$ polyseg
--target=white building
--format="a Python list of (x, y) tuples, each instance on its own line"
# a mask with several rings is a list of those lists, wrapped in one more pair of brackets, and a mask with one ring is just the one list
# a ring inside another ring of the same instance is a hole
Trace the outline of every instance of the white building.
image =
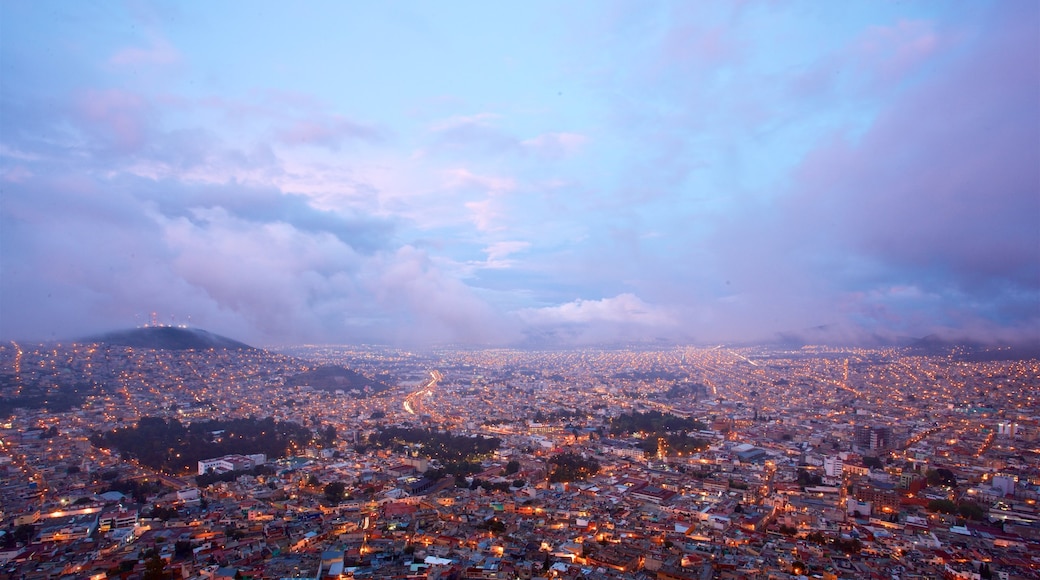
[(841, 457), (837, 456), (827, 456), (824, 460), (823, 465), (825, 474), (829, 477), (842, 477), (844, 468), (844, 463)]
[(263, 454), (253, 454), (248, 456), (238, 455), (227, 455), (222, 457), (203, 460), (198, 462), (198, 471), (199, 475), (207, 474), (211, 469), (216, 473), (225, 473), (229, 471), (244, 471), (266, 463), (266, 456)]

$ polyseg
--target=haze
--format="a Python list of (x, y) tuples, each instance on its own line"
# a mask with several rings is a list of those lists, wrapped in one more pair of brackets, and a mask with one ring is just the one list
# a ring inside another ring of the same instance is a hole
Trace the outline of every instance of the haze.
[(760, 341), (791, 334), (862, 345), (928, 334), (1002, 342), (1040, 338), (1040, 3), (1024, 2), (440, 2), (416, 3), (276, 2), (161, 3), (0, 2), (0, 336), (6, 339), (66, 339), (158, 320), (205, 328), (252, 344), (345, 343), (589, 344), (610, 341)]

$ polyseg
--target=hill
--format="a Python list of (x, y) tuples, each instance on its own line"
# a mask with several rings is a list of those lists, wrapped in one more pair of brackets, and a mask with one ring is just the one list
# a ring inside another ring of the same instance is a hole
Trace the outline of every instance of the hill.
[(360, 398), (364, 394), (374, 394), (390, 389), (388, 385), (368, 378), (356, 372), (341, 366), (329, 365), (319, 367), (312, 370), (289, 377), (286, 381), (286, 386), (302, 386), (306, 385), (316, 389), (331, 391), (341, 390)]
[(89, 338), (88, 341), (103, 343), (110, 345), (161, 350), (204, 350), (215, 349), (238, 350), (249, 350), (253, 347), (226, 337), (214, 334), (201, 329), (169, 326), (149, 326), (138, 328), (112, 332), (99, 336)]

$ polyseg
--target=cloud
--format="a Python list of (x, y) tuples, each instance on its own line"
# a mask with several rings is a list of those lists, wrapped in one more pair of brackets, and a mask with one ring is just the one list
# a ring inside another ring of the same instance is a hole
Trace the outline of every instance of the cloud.
[(514, 314), (523, 325), (522, 330), (529, 344), (541, 346), (607, 343), (614, 342), (640, 342), (663, 339), (674, 340), (686, 334), (677, 321), (674, 313), (663, 307), (648, 304), (633, 294), (624, 293), (613, 297), (596, 300), (579, 299), (558, 305), (517, 310)]
[(163, 222), (163, 239), (173, 255), (171, 262), (172, 271), (187, 283), (204, 291), (220, 308), (236, 313), (265, 336), (297, 337), (326, 334), (329, 330), (320, 314), (334, 304), (356, 302), (358, 292), (354, 282), (355, 275), (361, 266), (361, 258), (348, 246), (331, 234), (305, 232), (282, 222), (271, 222), (258, 225), (235, 218), (222, 208), (195, 210), (191, 218), (180, 218)]
[(524, 241), (500, 241), (492, 244), (483, 249), (487, 256), (485, 261), (476, 263), (479, 267), (493, 269), (501, 269), (510, 268), (515, 265), (515, 261), (508, 257), (512, 255), (526, 250), (531, 247), (531, 243)]
[(513, 178), (488, 175), (481, 175), (462, 168), (447, 171), (444, 189), (464, 193), (480, 194), (483, 198), (463, 202), (463, 207), (467, 208), (471, 220), (479, 231), (484, 232), (500, 231), (505, 227), (502, 222), (505, 215), (504, 202), (503, 197), (517, 188), (517, 183)]
[(79, 126), (86, 131), (87, 135), (104, 148), (113, 150), (123, 155), (138, 152), (146, 146), (151, 128), (151, 108), (144, 97), (134, 92), (118, 89), (95, 90), (91, 88), (81, 93), (77, 101), (77, 110)]
[(520, 157), (535, 157), (543, 159), (560, 159), (575, 154), (588, 140), (587, 136), (573, 132), (545, 132), (526, 139), (520, 138), (498, 127), (494, 123), (501, 116), (491, 113), (480, 113), (475, 115), (454, 117), (434, 123), (431, 128), (436, 148), (450, 151), (483, 153), (495, 156), (508, 155)]
[[(572, 344), (608, 340), (747, 340), (793, 331), (857, 342), (964, 329), (997, 338), (1040, 327), (1040, 237), (1036, 169), (1040, 164), (1040, 59), (1035, 50), (1038, 10), (1026, 2), (1009, 9), (881, 4), (792, 6), (780, 3), (611, 5), (593, 15), (580, 6), (562, 12), (533, 49), (526, 38), (480, 39), (496, 29), (474, 12), (459, 29), (433, 22), (422, 55), (455, 57), (449, 76), (398, 42), (390, 53), (350, 60), (373, 40), (368, 29), (324, 37), (329, 43), (249, 41), (226, 52), (205, 44), (212, 11), (140, 5), (141, 16), (118, 11), (106, 37), (82, 36), (90, 27), (27, 3), (2, 6), (25, 25), (3, 37), (5, 125), (0, 145), (0, 268), (0, 331), (6, 336), (51, 337), (130, 321), (140, 312), (167, 312), (251, 342), (306, 340), (500, 343), (524, 336)], [(479, 51), (446, 49), (442, 38), (472, 38)], [(474, 72), (503, 71), (505, 82), (487, 84)], [(343, 91), (352, 78), (366, 78), (370, 92)], [(322, 74), (329, 53), (346, 77)], [(94, 26), (95, 12), (72, 10), (64, 12)]]
[(509, 342), (513, 337), (507, 322), (467, 286), (457, 279), (446, 275), (434, 265), (425, 251), (411, 246), (403, 246), (393, 253), (383, 254), (368, 266), (374, 271), (366, 276), (367, 283), (380, 305), (395, 321), (388, 329), (395, 341), (410, 344), (434, 342), (458, 342), (470, 344)]
[(324, 147), (337, 152), (344, 141), (353, 140), (369, 142), (376, 142), (382, 139), (381, 132), (373, 127), (355, 122), (338, 115), (334, 115), (328, 118), (297, 121), (290, 126), (278, 131), (277, 138), (282, 143), (295, 146), (307, 145)]
[(552, 158), (560, 158), (571, 155), (578, 151), (589, 140), (586, 136), (576, 133), (560, 132), (542, 134), (530, 139), (524, 140), (520, 143), (525, 149), (537, 155)]
[(516, 189), (517, 183), (514, 178), (478, 174), (463, 168), (458, 168), (445, 171), (447, 179), (445, 187), (449, 189), (473, 189), (482, 190), (494, 194), (508, 193)]
[(162, 66), (180, 63), (182, 59), (181, 55), (169, 41), (153, 34), (149, 39), (151, 43), (146, 47), (131, 46), (121, 49), (112, 55), (109, 60), (109, 64), (120, 67), (136, 67), (141, 65), (152, 66)]
[(597, 300), (578, 299), (562, 305), (522, 310), (517, 314), (524, 322), (537, 325), (556, 324), (583, 324), (604, 322), (634, 324), (650, 326), (670, 326), (670, 318), (665, 310), (647, 304), (633, 294), (624, 293), (614, 297)]
[(855, 48), (856, 55), (860, 60), (860, 68), (872, 71), (881, 82), (892, 83), (899, 81), (909, 72), (934, 55), (939, 49), (942, 41), (932, 22), (921, 20), (899, 20), (896, 24), (889, 26), (875, 26), (868, 29), (857, 42)]
[[(854, 324), (867, 332), (923, 336), (944, 327), (964, 327), (991, 334), (996, 326), (1040, 325), (1040, 230), (1036, 225), (1040, 207), (1035, 167), (1040, 166), (1040, 109), (1040, 58), (1034, 50), (1036, 14), (1017, 23), (1005, 21), (974, 50), (892, 96), (864, 131), (834, 130), (805, 155), (784, 193), (724, 221), (710, 240), (719, 250), (712, 270), (731, 287), (735, 301), (709, 303), (704, 315), (716, 324), (748, 336), (815, 325)], [(927, 26), (904, 27), (908, 39), (926, 35)], [(926, 55), (932, 46), (925, 41), (913, 54)], [(914, 292), (894, 293), (892, 288), (914, 288)]]
[(934, 21), (901, 19), (892, 24), (869, 26), (854, 38), (826, 53), (808, 66), (799, 66), (797, 72), (783, 80), (792, 98), (803, 100), (809, 100), (818, 106), (820, 97), (837, 98), (861, 102), (866, 97), (872, 95), (879, 96), (896, 91), (918, 78), (936, 72), (951, 49), (957, 49), (956, 33), (940, 30)]

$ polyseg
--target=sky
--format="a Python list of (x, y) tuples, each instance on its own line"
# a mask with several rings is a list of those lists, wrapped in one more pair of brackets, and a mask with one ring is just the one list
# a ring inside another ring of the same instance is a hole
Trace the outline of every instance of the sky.
[(538, 347), (628, 342), (699, 344), (763, 342), (782, 336), (842, 344), (879, 344), (931, 335), (996, 342), (1040, 339), (1040, 4), (1033, 0), (908, 2), (664, 1), (482, 2), (84, 2), (0, 2), (0, 337), (6, 340), (67, 340), (149, 323), (186, 324), (254, 344), (520, 345)]

